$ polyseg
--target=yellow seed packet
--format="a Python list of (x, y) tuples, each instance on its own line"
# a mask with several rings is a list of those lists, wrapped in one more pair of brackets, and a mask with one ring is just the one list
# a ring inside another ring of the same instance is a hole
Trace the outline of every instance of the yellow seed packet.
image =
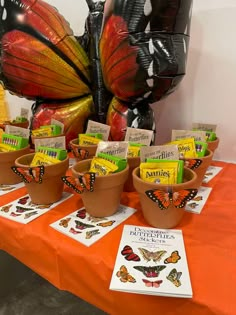
[(156, 163), (145, 163), (145, 162), (140, 164), (140, 178), (145, 181), (154, 183), (163, 184), (168, 184), (168, 185), (177, 183), (177, 175), (176, 168), (174, 167), (167, 167), (167, 163), (165, 163), (162, 168), (161, 166)]
[(109, 161), (102, 158), (96, 157), (94, 157), (91, 162), (91, 164), (89, 172), (93, 172), (97, 174), (95, 175), (103, 175), (101, 176), (107, 175), (113, 173), (114, 173), (118, 170), (118, 166)]
[(196, 158), (197, 156), (195, 145), (195, 141), (194, 138), (187, 138), (185, 139), (184, 139), (172, 141), (169, 143), (167, 144), (176, 144), (178, 145), (179, 155), (180, 153), (180, 158)]
[(85, 134), (79, 134), (78, 137), (78, 141), (79, 145), (97, 145), (101, 140), (101, 139), (91, 136), (89, 136)]
[(38, 166), (41, 165), (46, 165), (55, 164), (61, 162), (61, 161), (55, 158), (51, 157), (50, 157), (46, 154), (40, 152), (36, 152), (32, 161), (30, 165), (32, 167)]

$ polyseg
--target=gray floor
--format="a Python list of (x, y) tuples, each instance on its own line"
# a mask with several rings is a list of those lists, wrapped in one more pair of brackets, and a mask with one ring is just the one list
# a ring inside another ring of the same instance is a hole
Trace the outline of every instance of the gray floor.
[[(1, 277), (0, 282), (1, 288), (7, 288), (6, 290), (2, 290), (2, 294), (0, 296), (0, 315), (107, 315), (107, 314), (82, 300), (79, 298), (67, 292), (59, 290), (42, 278), (30, 270), (25, 268), (22, 264), (14, 262), (13, 265), (19, 267), (19, 271), (22, 276), (24, 273), (23, 279), (18, 278), (17, 286), (9, 288), (9, 284), (5, 281), (10, 280), (11, 271), (6, 269), (5, 276)], [(3, 265), (0, 260), (0, 270)], [(12, 265), (12, 257), (10, 262)], [(5, 295), (4, 292), (8, 292)]]

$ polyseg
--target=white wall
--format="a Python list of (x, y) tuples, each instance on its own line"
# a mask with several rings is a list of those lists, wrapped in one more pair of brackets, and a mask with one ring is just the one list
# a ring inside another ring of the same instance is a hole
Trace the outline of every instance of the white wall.
[[(236, 88), (236, 45), (235, 41), (236, 19), (236, 0), (194, 0), (191, 32), (191, 36), (187, 69), (187, 73), (178, 90), (163, 101), (151, 105), (155, 112), (157, 125), (157, 143), (160, 144), (170, 140), (171, 129), (185, 129), (190, 128), (193, 122), (201, 122), (217, 124), (217, 134), (220, 139), (220, 145), (213, 158), (220, 160), (236, 162), (236, 142), (234, 138), (236, 133), (235, 121), (236, 111), (236, 100), (235, 96)], [(85, 0), (76, 1), (72, 0), (63, 1), (59, 0), (47, 0), (47, 2), (55, 6), (64, 16), (69, 22), (76, 35), (83, 34), (84, 22), (88, 12)], [(11, 96), (9, 99), (11, 117), (15, 117), (19, 112), (21, 107), (30, 107), (32, 103), (26, 100)]]

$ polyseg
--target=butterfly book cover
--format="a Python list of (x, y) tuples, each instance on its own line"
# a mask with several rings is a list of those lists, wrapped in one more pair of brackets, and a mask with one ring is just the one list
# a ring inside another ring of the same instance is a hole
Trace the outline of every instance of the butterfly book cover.
[(129, 217), (136, 212), (136, 209), (129, 207), (120, 204), (118, 209), (116, 213), (111, 216), (105, 217), (97, 217), (91, 216), (87, 213), (85, 208), (83, 207), (71, 213), (59, 220), (51, 224), (50, 226), (60, 232), (66, 235), (87, 246), (91, 245), (100, 239), (117, 226)]
[(164, 296), (169, 297), (192, 298), (192, 290), (184, 242), (183, 235), (181, 230), (159, 229), (139, 226), (125, 225), (123, 231), (110, 284), (110, 290), (121, 291), (132, 293)]

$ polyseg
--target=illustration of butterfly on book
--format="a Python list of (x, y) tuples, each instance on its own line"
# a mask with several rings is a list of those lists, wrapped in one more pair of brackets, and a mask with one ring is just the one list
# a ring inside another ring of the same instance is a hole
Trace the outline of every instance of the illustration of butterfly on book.
[(110, 284), (110, 289), (120, 291), (143, 294), (183, 297), (192, 297), (192, 292), (191, 285), (182, 232), (181, 230), (166, 230), (144, 227), (140, 227), (129, 225), (125, 225), (123, 231), (114, 267)]
[[(177, 264), (181, 257), (178, 251), (176, 250), (170, 253), (169, 256), (164, 259), (161, 265), (153, 264), (161, 262), (162, 258), (168, 253), (164, 250), (150, 251), (144, 248), (138, 248), (140, 255), (134, 253), (132, 248), (128, 245), (126, 245), (121, 252), (121, 255), (128, 261), (133, 261), (137, 262), (143, 260), (147, 262), (151, 262), (152, 264), (151, 266), (143, 265), (136, 265), (132, 267), (142, 273), (142, 281), (146, 287), (151, 287), (158, 288), (165, 280), (165, 278), (177, 287), (181, 286), (180, 278), (183, 272), (177, 270), (176, 268), (172, 268), (166, 277), (159, 279), (159, 276), (161, 276), (161, 271), (165, 269), (167, 264)], [(115, 275), (119, 278), (121, 282), (130, 282), (135, 283), (136, 281), (135, 277), (131, 275), (132, 272), (129, 273), (126, 265), (122, 265)]]

